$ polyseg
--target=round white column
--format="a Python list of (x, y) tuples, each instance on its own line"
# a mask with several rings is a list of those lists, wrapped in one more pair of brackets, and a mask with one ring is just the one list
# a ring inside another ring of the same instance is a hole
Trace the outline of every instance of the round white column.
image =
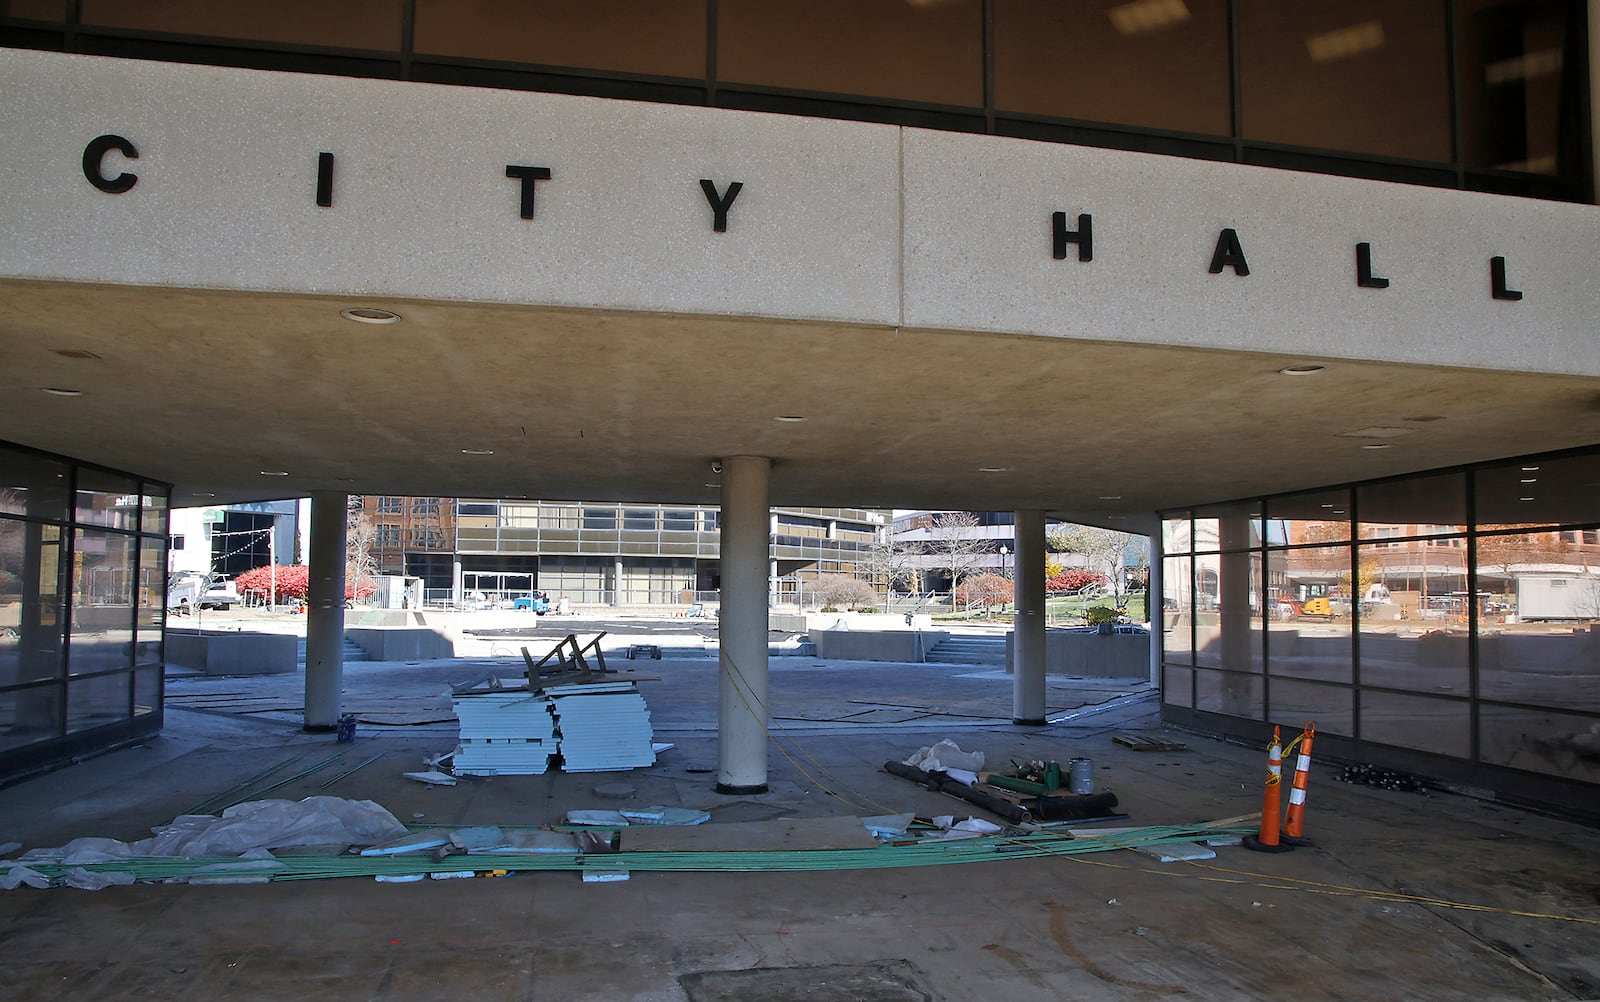
[(1019, 510), (1014, 513), (1014, 541), (1015, 555), (1013, 644), (1014, 662), (1014, 724), (1043, 725), (1046, 713), (1045, 628), (1045, 546), (1044, 515), (1041, 510)]
[(769, 555), (770, 551), (769, 486), (770, 459), (738, 455), (722, 460), (721, 489), (721, 586), (719, 620), (720, 654), (718, 793), (753, 794), (767, 791)]
[(311, 494), (311, 524), (309, 536), (309, 575), (307, 603), (304, 729), (308, 731), (336, 730), (341, 704), (345, 587), (347, 497), (344, 493), (320, 491)]

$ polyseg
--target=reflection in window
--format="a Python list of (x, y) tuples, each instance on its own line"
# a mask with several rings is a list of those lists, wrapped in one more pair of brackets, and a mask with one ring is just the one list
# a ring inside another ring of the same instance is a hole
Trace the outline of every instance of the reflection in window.
[(1291, 727), (1296, 727), (1306, 722), (1314, 722), (1318, 732), (1350, 736), (1354, 736), (1354, 689), (1276, 677), (1277, 662), (1274, 658), (1274, 675), (1270, 684), (1269, 721)]
[(1452, 159), (1446, 9), (1441, 0), (1395, 3), (1390, 0), (1238, 0), (1242, 126), (1244, 138), (1281, 144), (1348, 151), (1415, 160), (1446, 161)]
[[(1350, 551), (1347, 545), (1323, 547), (1268, 551), (1270, 591), (1267, 613), (1269, 669), (1274, 676), (1347, 684), (1352, 681), (1352, 628), (1347, 608), (1336, 607), (1328, 597), (1342, 577), (1349, 577)], [(1276, 680), (1273, 691), (1276, 703)]]
[(1479, 707), (1480, 757), (1485, 762), (1591, 783), (1600, 783), (1600, 721), (1593, 717), (1513, 707), (1485, 705)]
[(1578, 178), (1582, 169), (1581, 141), (1584, 110), (1582, 5), (1551, 0), (1458, 0), (1459, 38), (1458, 48), (1462, 159), (1468, 166)]
[(10, 632), (0, 631), (0, 687), (61, 677), (63, 648), (62, 627), (65, 611), (62, 575), (65, 565), (65, 536), (61, 527), (22, 522), (0, 517), (0, 609), (9, 615), (3, 624)]
[[(1362, 740), (1466, 759), (1470, 754), (1470, 703), (1464, 700), (1449, 700), (1387, 692), (1364, 690), (1360, 696), (1360, 727)], [(1365, 652), (1363, 652), (1363, 678), (1365, 682)]]
[(73, 582), (73, 608), (70, 653), (70, 674), (81, 675), (131, 667), (134, 619), (134, 591), (136, 580), (136, 537), (95, 529), (79, 529), (76, 538), (76, 560), (78, 565)]
[(1113, 123), (1171, 131), (1224, 135), (1230, 132), (1228, 31), (1226, 0), (1076, 0), (1072, 3), (1002, 0), (994, 5), (994, 99), (998, 111)]

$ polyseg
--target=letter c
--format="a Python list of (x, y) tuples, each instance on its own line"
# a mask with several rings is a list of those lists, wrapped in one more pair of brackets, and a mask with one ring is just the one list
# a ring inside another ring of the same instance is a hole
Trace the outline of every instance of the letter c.
[(108, 134), (99, 136), (90, 142), (84, 150), (82, 164), (85, 177), (97, 189), (105, 193), (120, 194), (129, 191), (139, 181), (136, 174), (124, 172), (113, 178), (106, 177), (102, 171), (102, 161), (108, 152), (115, 150), (128, 159), (138, 159), (139, 155), (130, 141), (117, 135)]

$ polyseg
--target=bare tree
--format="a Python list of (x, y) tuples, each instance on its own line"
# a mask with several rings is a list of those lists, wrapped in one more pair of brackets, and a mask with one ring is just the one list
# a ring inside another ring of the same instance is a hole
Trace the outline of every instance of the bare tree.
[(908, 591), (918, 591), (920, 573), (913, 562), (918, 551), (914, 546), (899, 539), (894, 533), (892, 527), (886, 527), (880, 531), (878, 539), (863, 554), (859, 564), (865, 568), (874, 584), (884, 586), (884, 611), (888, 612), (892, 595), (897, 587), (903, 587)]
[(1131, 545), (1144, 538), (1126, 532), (1076, 524), (1064, 524), (1051, 533), (1048, 542), (1049, 548), (1057, 552), (1079, 554), (1084, 557), (1088, 568), (1103, 574), (1111, 590), (1115, 609), (1125, 609), (1128, 598), (1128, 590), (1125, 569), (1130, 566), (1142, 566), (1147, 557), (1141, 555), (1130, 558), (1128, 552)]
[(377, 527), (362, 509), (361, 497), (350, 497), (347, 510), (346, 545), (346, 580), (349, 593), (359, 596), (374, 590), (377, 571), (376, 559), (373, 553)]
[(980, 556), (991, 551), (990, 541), (973, 535), (971, 531), (982, 523), (976, 514), (968, 512), (946, 512), (933, 517), (929, 535), (928, 550), (937, 557), (940, 568), (949, 570), (953, 593), (962, 580), (978, 566)]
[(851, 608), (865, 608), (875, 605), (877, 597), (876, 592), (868, 582), (842, 574), (822, 574), (811, 583), (810, 592), (826, 607)]

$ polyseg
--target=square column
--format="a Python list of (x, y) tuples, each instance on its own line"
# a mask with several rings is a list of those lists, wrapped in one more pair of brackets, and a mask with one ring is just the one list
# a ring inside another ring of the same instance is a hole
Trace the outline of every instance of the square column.
[(767, 792), (768, 689), (769, 569), (770, 540), (769, 497), (770, 459), (738, 455), (722, 460), (721, 588), (719, 618), (719, 696), (718, 793), (753, 794)]
[(347, 494), (321, 491), (311, 494), (311, 523), (309, 537), (304, 730), (318, 732), (335, 731), (341, 708), (345, 594)]
[(1013, 649), (1014, 659), (1014, 724), (1044, 725), (1046, 709), (1045, 632), (1045, 546), (1044, 515), (1042, 510), (1019, 510), (1014, 513), (1014, 541), (1015, 555)]

